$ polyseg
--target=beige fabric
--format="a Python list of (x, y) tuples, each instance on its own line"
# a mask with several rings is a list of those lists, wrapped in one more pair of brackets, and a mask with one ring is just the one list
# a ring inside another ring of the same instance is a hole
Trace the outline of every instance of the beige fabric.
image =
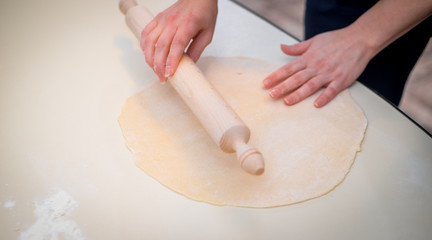
[(148, 174), (167, 187), (192, 199), (219, 205), (227, 205), (249, 207), (271, 207), (291, 204), (320, 196), (327, 193), (340, 183), (348, 173), (363, 139), (367, 121), (362, 111), (352, 98), (347, 90), (343, 92), (324, 108), (318, 109), (312, 106), (316, 95), (294, 106), (288, 107), (280, 101), (271, 100), (266, 91), (261, 88), (261, 80), (277, 67), (261, 61), (237, 58), (205, 58), (200, 61), (200, 67), (214, 86), (250, 128), (252, 133), (250, 143), (262, 152), (266, 161), (266, 169), (264, 174), (260, 176), (250, 175), (241, 169), (234, 154), (228, 154), (221, 151), (202, 128), (189, 110), (169, 85), (162, 85), (156, 82), (143, 91), (129, 98), (123, 108), (119, 119), (128, 147), (132, 150), (137, 165)]

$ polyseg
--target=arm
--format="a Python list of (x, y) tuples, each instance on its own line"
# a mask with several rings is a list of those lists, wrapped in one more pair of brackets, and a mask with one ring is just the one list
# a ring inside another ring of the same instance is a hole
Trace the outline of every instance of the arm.
[(314, 104), (317, 108), (324, 106), (340, 92), (351, 85), (361, 74), (370, 60), (384, 48), (432, 14), (432, 0), (381, 0), (349, 26), (341, 29), (320, 34), (306, 41), (290, 46), (282, 45), (281, 49), (286, 54), (299, 57), (279, 69), (264, 79), (263, 84), (265, 88), (272, 88), (269, 93), (272, 98), (284, 98), (284, 102), (288, 105), (294, 105), (324, 87), (323, 93), (315, 100)]
[(161, 82), (174, 74), (176, 70), (181, 57), (188, 46), (187, 53), (192, 60), (197, 61), (207, 45), (211, 42), (216, 22), (217, 10), (217, 0), (178, 0), (175, 4), (159, 14), (143, 29), (141, 40), (141, 47), (144, 52), (147, 64), (151, 67), (158, 76)]

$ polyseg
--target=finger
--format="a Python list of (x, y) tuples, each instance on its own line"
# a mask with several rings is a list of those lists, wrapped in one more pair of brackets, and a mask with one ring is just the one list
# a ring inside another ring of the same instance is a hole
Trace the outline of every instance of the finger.
[(289, 105), (293, 105), (301, 101), (310, 96), (323, 87), (327, 81), (327, 78), (320, 76), (316, 76), (305, 83), (300, 87), (292, 93), (285, 97), (284, 96), (284, 100), (285, 104)]
[(166, 64), (169, 51), (170, 50), (172, 41), (176, 32), (176, 28), (168, 26), (167, 26), (161, 34), (156, 44), (154, 56), (154, 68), (155, 72), (158, 76), (161, 81), (162, 82), (166, 80), (165, 73)]
[(298, 56), (303, 54), (308, 49), (311, 44), (311, 39), (292, 45), (288, 45), (282, 44), (281, 46), (281, 50), (286, 54), (292, 56)]
[(288, 78), (292, 75), (306, 68), (306, 64), (300, 59), (297, 59), (283, 66), (268, 76), (263, 80), (263, 84), (264, 88), (270, 88)]
[(147, 64), (154, 70), (154, 58), (155, 46), (159, 37), (161, 33), (161, 28), (159, 27), (157, 27), (147, 35), (144, 40), (144, 53)]
[(158, 23), (154, 18), (153, 20), (148, 23), (142, 31), (141, 34), (140, 42), (140, 46), (142, 50), (143, 51), (144, 51), (145, 45), (145, 40), (152, 31), (157, 27)]
[(171, 76), (174, 74), (178, 66), (180, 60), (186, 48), (189, 44), (194, 34), (191, 30), (189, 30), (182, 28), (183, 29), (178, 29), (175, 35), (171, 45), (167, 59), (165, 71), (165, 75), (166, 77)]
[(304, 70), (295, 74), (284, 81), (272, 89), (269, 93), (270, 97), (276, 99), (290, 93), (301, 86), (306, 82), (315, 76), (315, 71), (311, 70)]
[(318, 108), (325, 106), (328, 103), (340, 92), (344, 89), (341, 84), (340, 84), (336, 81), (332, 81), (325, 89), (321, 95), (314, 101), (314, 106)]
[(195, 62), (198, 60), (204, 50), (210, 43), (212, 39), (213, 35), (213, 30), (207, 30), (202, 32), (198, 35), (198, 36), (194, 38), (187, 51), (188, 56)]

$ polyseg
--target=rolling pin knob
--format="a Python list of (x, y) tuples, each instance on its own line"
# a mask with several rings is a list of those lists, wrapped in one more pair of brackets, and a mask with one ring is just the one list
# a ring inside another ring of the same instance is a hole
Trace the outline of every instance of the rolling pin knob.
[(254, 175), (261, 175), (264, 171), (265, 166), (264, 163), (264, 159), (261, 153), (255, 148), (249, 145), (244, 142), (237, 141), (235, 144), (236, 151), (238, 160), (239, 160), (242, 168), (249, 173), (250, 173)]
[(254, 175), (261, 175), (264, 171), (265, 166), (264, 159), (261, 153), (255, 148), (247, 144), (249, 140), (250, 136), (250, 130), (242, 121), (236, 120), (238, 122), (232, 122), (232, 127), (224, 131), (224, 132), (220, 139), (219, 143), (219, 147), (224, 151), (229, 153), (236, 152), (237, 159), (240, 163), (240, 166), (247, 172)]
[(137, 6), (137, 2), (134, 0), (121, 0), (119, 3), (119, 7), (122, 13), (125, 14), (127, 13), (129, 9), (135, 6)]

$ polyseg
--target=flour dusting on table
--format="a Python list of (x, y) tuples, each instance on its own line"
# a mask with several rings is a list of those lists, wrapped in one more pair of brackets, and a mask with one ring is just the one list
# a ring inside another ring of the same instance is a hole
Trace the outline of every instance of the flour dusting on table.
[(4, 203), (4, 207), (8, 209), (12, 209), (16, 206), (16, 202), (11, 200), (9, 200)]
[(56, 190), (51, 196), (40, 202), (34, 202), (35, 206), (34, 215), (37, 221), (25, 231), (21, 233), (19, 239), (22, 240), (57, 240), (61, 239), (72, 240), (85, 240), (76, 222), (70, 219), (71, 214), (77, 206), (77, 202), (66, 192), (62, 190)]

